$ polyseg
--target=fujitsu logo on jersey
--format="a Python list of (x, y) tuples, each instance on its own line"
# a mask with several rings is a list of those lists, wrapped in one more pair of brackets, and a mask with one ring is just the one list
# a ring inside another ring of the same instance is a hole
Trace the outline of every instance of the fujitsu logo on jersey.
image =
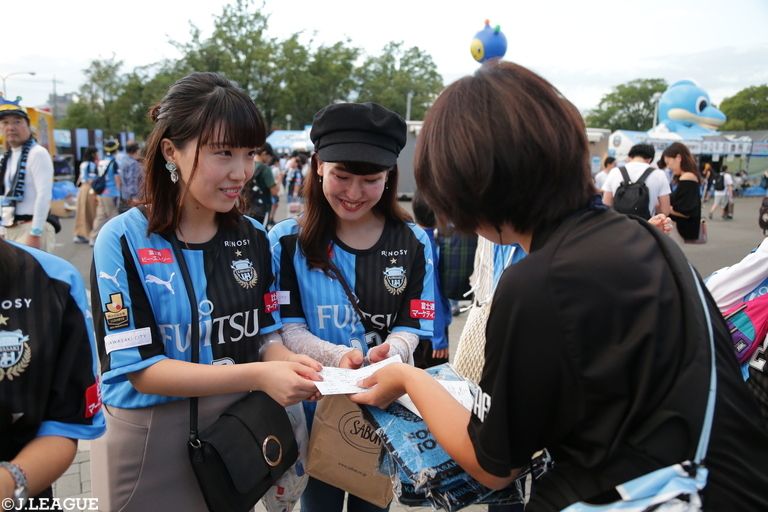
[[(214, 308), (213, 303), (209, 300), (203, 300), (198, 307), (201, 318), (200, 325), (200, 334), (203, 341), (203, 346), (209, 346), (213, 344), (223, 344), (229, 342), (238, 342), (245, 338), (253, 338), (259, 334), (259, 326), (258, 307), (248, 311), (236, 312), (230, 315), (215, 317), (211, 318)], [(180, 353), (189, 349), (191, 332), (190, 324), (159, 324), (163, 342), (166, 346), (172, 343)]]
[[(331, 323), (337, 328), (344, 328), (358, 322), (357, 314), (351, 305), (346, 304), (342, 305), (317, 305), (317, 313), (318, 327), (322, 329), (329, 327)], [(366, 320), (369, 320), (371, 325), (377, 329), (388, 329), (396, 320), (397, 314), (371, 314), (363, 312)]]

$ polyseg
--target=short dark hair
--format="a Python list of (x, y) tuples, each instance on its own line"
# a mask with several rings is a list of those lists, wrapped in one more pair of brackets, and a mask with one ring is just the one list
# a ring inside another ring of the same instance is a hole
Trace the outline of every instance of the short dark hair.
[(423, 198), (419, 191), (416, 191), (413, 196), (412, 201), (412, 207), (416, 223), (427, 228), (434, 228), (436, 225), (436, 220), (434, 212)]
[(604, 162), (603, 167), (606, 167), (611, 164), (615, 162), (617, 160), (614, 158), (615, 157), (609, 156), (605, 158)]
[(128, 143), (126, 147), (126, 153), (128, 154), (132, 154), (138, 152), (140, 148), (139, 144), (135, 142), (131, 142), (133, 143)]
[(97, 157), (98, 155), (98, 149), (94, 146), (89, 146), (83, 149), (82, 161), (92, 161), (96, 155)]
[(440, 223), (452, 222), (458, 230), (468, 232), (485, 223), (498, 227), (508, 222), (517, 232), (528, 232), (553, 223), (575, 210), (585, 207), (596, 192), (592, 179), (585, 125), (579, 111), (545, 79), (520, 65), (502, 61), (488, 61), (473, 74), (456, 81), (444, 90), (427, 113), (417, 144), (414, 164), (417, 187), (434, 210)]
[[(146, 171), (144, 185), (145, 204), (153, 205), (148, 211), (148, 232), (153, 233), (164, 233), (173, 231), (178, 227), (183, 199), (179, 187), (170, 180), (160, 142), (167, 137), (178, 149), (197, 137), (197, 146), (190, 180), (195, 176), (200, 148), (210, 143), (217, 143), (236, 148), (257, 148), (265, 143), (266, 128), (262, 117), (251, 98), (240, 88), (220, 74), (209, 72), (194, 72), (175, 82), (161, 101), (150, 109), (150, 116), (155, 125), (147, 140), (145, 150), (145, 161)], [(216, 214), (219, 221), (230, 225), (235, 223), (241, 213), (236, 205), (230, 212)], [(241, 199), (240, 206), (246, 202)]]
[(628, 158), (633, 158), (638, 156), (644, 159), (649, 160), (653, 160), (655, 156), (655, 149), (653, 145), (649, 144), (642, 143), (640, 144), (636, 144), (632, 146), (628, 154)]

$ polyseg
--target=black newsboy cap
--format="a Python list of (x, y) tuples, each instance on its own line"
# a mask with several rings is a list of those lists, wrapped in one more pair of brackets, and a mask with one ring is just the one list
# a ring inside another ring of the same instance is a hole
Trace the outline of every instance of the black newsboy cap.
[(328, 105), (315, 114), (310, 134), (311, 140), (320, 159), (325, 162), (364, 162), (391, 168), (396, 164), (398, 156), (406, 141), (406, 124), (399, 115), (375, 103), (366, 103), (340, 103)]

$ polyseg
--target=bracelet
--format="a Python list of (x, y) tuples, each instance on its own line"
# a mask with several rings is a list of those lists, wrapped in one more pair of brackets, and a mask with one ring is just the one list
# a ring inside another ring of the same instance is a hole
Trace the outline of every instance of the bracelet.
[(43, 232), (44, 231), (40, 228), (31, 228), (29, 232), (29, 235), (33, 236), (38, 237), (42, 236)]
[(16, 506), (19, 508), (23, 507), (28, 497), (28, 481), (27, 476), (23, 469), (18, 465), (7, 461), (0, 462), (0, 466), (8, 471), (11, 475), (15, 485), (14, 496)]

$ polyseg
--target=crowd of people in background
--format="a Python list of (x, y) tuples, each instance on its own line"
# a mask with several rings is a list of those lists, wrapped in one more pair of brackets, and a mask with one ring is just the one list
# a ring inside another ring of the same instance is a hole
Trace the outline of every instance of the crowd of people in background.
[[(266, 141), (266, 125), (251, 97), (217, 73), (195, 72), (176, 82), (149, 113), (154, 127), (144, 145), (112, 139), (84, 151), (78, 169), (74, 242), (93, 246), (89, 305), (78, 271), (61, 259), (33, 249), (52, 249), (56, 220), (49, 217), (52, 177), (49, 154), (32, 138), (26, 113), (16, 102), (0, 102), (0, 124), (9, 147), (0, 161), (3, 237), (0, 241), (0, 298), (10, 305), (0, 313), (5, 348), (0, 366), (0, 426), (11, 433), (0, 447), (0, 499), (51, 496), (50, 485), (71, 463), (79, 439), (91, 439), (93, 492), (103, 510), (208, 510), (208, 497), (190, 463), (187, 440), (249, 395), (260, 390), (282, 407), (298, 406), (309, 430), (320, 394), (315, 385), (323, 366), (354, 369), (397, 355), (400, 359), (357, 384), (371, 390), (351, 395), (352, 402), (384, 408), (407, 391), (436, 440), (467, 473), (491, 490), (510, 486), (539, 450), (548, 449), (557, 462), (531, 489), (531, 510), (560, 510), (578, 503), (609, 503), (624, 498), (625, 484), (672, 467), (675, 478), (707, 482), (686, 498), (696, 504), (700, 493), (710, 510), (765, 510), (768, 472), (755, 470), (749, 479), (740, 478), (743, 467), (758, 469), (768, 456), (768, 431), (755, 398), (766, 390), (745, 387), (728, 326), (702, 281), (667, 235), (673, 230), (687, 243), (707, 240), (702, 204), (714, 199), (707, 216), (732, 219), (734, 190), (744, 185), (723, 168), (700, 167), (685, 144), (669, 144), (657, 162), (653, 145), (636, 144), (622, 163), (608, 157), (598, 175), (590, 176), (584, 124), (578, 110), (545, 79), (520, 65), (494, 60), (445, 89), (427, 115), (415, 157), (414, 219), (398, 201), (398, 157), (406, 142), (406, 123), (398, 114), (376, 103), (332, 103), (315, 114), (310, 134), (316, 152), (278, 155)], [(478, 322), (484, 335), (482, 372), (474, 379), (472, 408), (466, 409), (423, 369), (449, 360), (447, 328), (452, 314), (443, 268), (448, 258), (441, 245), (455, 233), (487, 240), (489, 311)], [(384, 512), (390, 508), (374, 505), (312, 475), (296, 492), (303, 511)], [(277, 218), (279, 200), (285, 194), (287, 219)], [(603, 315), (611, 306), (611, 322), (594, 322)]]

